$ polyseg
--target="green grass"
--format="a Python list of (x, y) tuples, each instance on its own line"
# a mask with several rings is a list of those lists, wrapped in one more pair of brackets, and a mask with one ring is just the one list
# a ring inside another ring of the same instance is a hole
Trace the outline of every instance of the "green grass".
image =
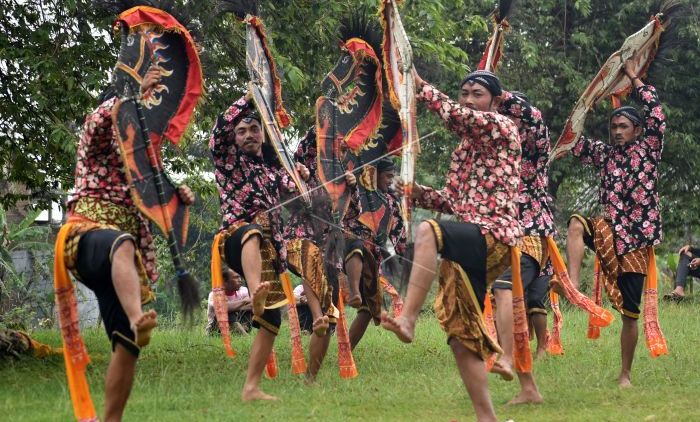
[[(383, 421), (469, 421), (474, 417), (469, 399), (459, 377), (444, 336), (435, 319), (428, 315), (419, 322), (415, 345), (404, 345), (380, 328), (371, 327), (355, 353), (360, 376), (352, 380), (343, 380), (338, 377), (335, 337), (317, 386), (306, 387), (299, 376), (290, 375), (288, 331), (283, 331), (278, 340), (277, 349), (280, 375), (276, 380), (263, 380), (264, 390), (283, 398), (277, 403), (242, 403), (239, 399), (251, 338), (233, 337), (233, 345), (239, 355), (233, 360), (226, 358), (219, 338), (206, 338), (200, 331), (159, 330), (143, 353), (133, 391), (126, 410), (125, 420), (155, 421), (268, 420), (272, 421), (303, 420), (343, 421), (350, 420)], [(535, 374), (546, 404), (512, 408), (504, 404), (517, 393), (517, 382), (507, 383), (491, 375), (489, 382), (499, 420), (534, 421), (595, 421), (698, 420), (697, 396), (700, 389), (698, 366), (700, 311), (696, 305), (674, 305), (660, 304), (661, 323), (670, 347), (670, 355), (655, 359), (650, 358), (641, 335), (633, 371), (634, 388), (620, 391), (615, 382), (619, 367), (619, 317), (595, 342), (585, 339), (587, 319), (580, 311), (566, 312), (563, 339), (566, 354), (562, 357), (549, 357), (534, 364)], [(64, 421), (73, 419), (61, 356), (43, 360), (30, 358), (0, 363), (0, 419), (16, 421)], [(88, 373), (93, 398), (98, 409), (103, 407), (103, 377), (109, 357), (108, 344), (102, 330), (92, 330), (84, 333), (93, 362)], [(57, 332), (35, 332), (37, 339), (56, 345), (61, 342)]]

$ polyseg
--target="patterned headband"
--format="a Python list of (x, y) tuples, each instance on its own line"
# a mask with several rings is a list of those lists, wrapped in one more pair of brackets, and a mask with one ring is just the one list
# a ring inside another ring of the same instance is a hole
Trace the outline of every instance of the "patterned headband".
[(623, 116), (629, 119), (636, 126), (642, 126), (642, 118), (634, 107), (630, 106), (624, 106), (616, 109), (612, 111), (610, 119), (619, 116)]
[(244, 96), (239, 99), (233, 104), (232, 109), (230, 113), (234, 127), (238, 125), (242, 120), (246, 120), (246, 123), (249, 123), (250, 119), (254, 119), (261, 123), (261, 119), (253, 103), (246, 100)]
[(460, 85), (460, 87), (467, 83), (478, 83), (483, 86), (494, 96), (500, 96), (502, 93), (502, 89), (500, 81), (498, 77), (493, 73), (489, 71), (483, 70), (477, 70), (467, 75), (464, 79)]

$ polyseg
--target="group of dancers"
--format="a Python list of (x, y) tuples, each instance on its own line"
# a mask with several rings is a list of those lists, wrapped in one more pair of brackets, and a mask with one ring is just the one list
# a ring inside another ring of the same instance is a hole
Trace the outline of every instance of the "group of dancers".
[[(417, 100), (438, 115), (460, 142), (452, 153), (443, 188), (402, 183), (393, 158), (383, 157), (363, 166), (373, 170), (347, 168), (340, 176), (349, 191), (349, 203), (341, 221), (334, 220), (320, 174), (318, 127), (308, 130), (294, 155), (294, 172), (282, 164), (265, 122), (267, 115), (250, 89), (217, 117), (209, 142), (221, 204), (222, 222), (212, 248), (212, 259), (241, 275), (251, 295), (253, 326), (258, 329), (249, 351), (248, 368), (241, 395), (243, 401), (277, 399), (261, 390), (260, 383), (282, 322), (281, 308), (289, 301), (284, 280), (289, 270), (301, 278), (313, 321), (306, 381), (315, 382), (339, 316), (339, 301), (358, 310), (348, 332), (352, 349), (356, 347), (371, 321), (394, 333), (403, 342), (412, 343), (418, 316), (435, 279), (440, 283), (435, 304), (436, 318), (444, 332), (479, 421), (496, 421), (488, 386), (489, 371), (506, 380), (519, 379), (521, 390), (510, 404), (542, 403), (532, 370), (528, 336), (528, 319), (538, 338), (537, 355), (544, 354), (549, 340), (545, 302), (551, 289), (587, 311), (594, 329), (609, 325), (613, 315), (577, 291), (585, 248), (593, 249), (599, 262), (601, 283), (622, 319), (620, 386), (630, 386), (645, 279), (653, 265), (653, 249), (662, 239), (657, 182), (666, 121), (655, 88), (642, 82), (631, 59), (621, 68), (641, 104), (641, 112), (630, 106), (616, 107), (609, 116), (609, 142), (581, 136), (570, 151), (581, 163), (595, 167), (600, 177), (601, 215), (572, 215), (566, 233), (566, 269), (552, 238), (557, 232), (547, 189), (551, 134), (540, 112), (523, 92), (507, 89), (496, 74), (487, 70), (471, 71), (460, 83), (456, 102), (412, 70)], [(57, 239), (57, 264), (94, 292), (113, 351), (105, 379), (105, 420), (120, 420), (133, 383), (137, 360), (157, 324), (157, 314), (142, 307), (154, 297), (149, 284), (158, 279), (151, 227), (135, 201), (113, 120), (118, 93), (111, 89), (102, 94), (97, 109), (87, 116), (77, 151), (76, 182), (68, 207), (69, 220)], [(387, 241), (395, 253), (411, 263), (404, 306), (400, 314), (384, 312), (380, 263), (389, 256)], [(361, 187), (372, 186), (385, 207), (381, 231), (361, 217), (364, 204), (360, 197)], [(411, 240), (401, 207), (404, 192), (412, 195), (406, 203), (452, 217), (428, 219), (419, 223)], [(167, 76), (161, 66), (151, 65), (141, 79), (139, 96), (149, 98)], [(89, 400), (89, 393), (71, 374), (74, 357), (66, 356), (73, 403)], [(328, 257), (328, 238), (341, 232), (343, 250)], [(192, 204), (195, 198), (190, 188), (181, 185), (176, 191), (182, 204)], [(312, 207), (299, 205), (301, 195), (311, 196)], [(75, 415), (86, 421), (95, 416), (93, 411)], [(300, 191), (297, 176), (303, 180), (308, 191)], [(282, 207), (290, 209), (286, 221)]]

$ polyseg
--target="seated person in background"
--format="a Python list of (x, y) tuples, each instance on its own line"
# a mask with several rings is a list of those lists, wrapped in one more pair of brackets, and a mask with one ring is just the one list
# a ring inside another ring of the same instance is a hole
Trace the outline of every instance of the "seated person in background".
[[(231, 331), (237, 332), (241, 334), (247, 334), (250, 329), (252, 321), (252, 302), (247, 288), (241, 285), (241, 277), (229, 268), (223, 268), (224, 289), (228, 304), (229, 324)], [(208, 324), (206, 328), (206, 333), (210, 335), (219, 332), (219, 328), (214, 307), (214, 295), (211, 291), (208, 297)]]
[(664, 300), (679, 301), (685, 297), (685, 293), (684, 291), (688, 275), (698, 278), (700, 278), (700, 248), (689, 246), (691, 245), (686, 245), (679, 250), (680, 257), (676, 272), (675, 289), (664, 296)]
[(307, 298), (305, 293), (303, 284), (299, 284), (293, 291), (294, 296), (296, 301), (297, 312), (298, 314), (300, 327), (301, 331), (310, 334), (313, 332), (313, 317), (307, 302)]

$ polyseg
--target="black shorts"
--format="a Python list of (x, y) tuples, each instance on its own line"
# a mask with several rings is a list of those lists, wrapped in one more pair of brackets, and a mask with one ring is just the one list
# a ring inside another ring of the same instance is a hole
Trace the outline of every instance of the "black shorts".
[(231, 236), (227, 238), (224, 244), (224, 252), (226, 264), (237, 273), (243, 276), (244, 272), (242, 266), (241, 257), (243, 245), (254, 235), (259, 235), (262, 240), (263, 230), (261, 226), (256, 224), (248, 224), (237, 229)]
[(549, 282), (552, 276), (550, 275), (539, 275), (529, 286), (525, 293), (528, 313), (540, 313), (545, 314), (547, 313), (545, 305), (546, 298), (549, 291)]
[(90, 230), (81, 235), (78, 246), (75, 270), (78, 274), (82, 283), (95, 293), (107, 335), (111, 339), (113, 352), (118, 342), (134, 356), (139, 357), (140, 348), (135, 342), (135, 336), (130, 327), (130, 323), (117, 296), (111, 276), (113, 254), (122, 243), (126, 241), (136, 242), (132, 235), (121, 231), (106, 229)]
[(264, 313), (259, 317), (254, 315), (252, 319), (252, 326), (258, 329), (263, 328), (267, 330), (272, 334), (277, 335), (279, 331), (281, 324), (281, 313), (280, 308), (276, 308), (272, 309), (265, 309)]
[(442, 234), (435, 233), (438, 238), (438, 251), (444, 259), (450, 260), (460, 265), (467, 275), (483, 312), (487, 283), (486, 269), (487, 253), (486, 241), (479, 226), (472, 223), (466, 223), (450, 221), (442, 221), (428, 220), (430, 224), (437, 223)]
[(622, 314), (633, 319), (638, 319), (640, 314), (640, 306), (645, 279), (645, 275), (637, 273), (623, 273), (617, 277), (617, 286), (623, 298), (623, 309)]
[[(539, 264), (534, 258), (526, 254), (522, 254), (520, 261), (521, 278), (525, 297), (526, 297), (528, 309), (535, 309), (546, 312), (544, 303), (548, 288), (549, 276), (538, 277), (541, 271)], [(498, 278), (494, 283), (493, 289), (505, 289), (512, 290), (512, 268), (508, 268)]]

